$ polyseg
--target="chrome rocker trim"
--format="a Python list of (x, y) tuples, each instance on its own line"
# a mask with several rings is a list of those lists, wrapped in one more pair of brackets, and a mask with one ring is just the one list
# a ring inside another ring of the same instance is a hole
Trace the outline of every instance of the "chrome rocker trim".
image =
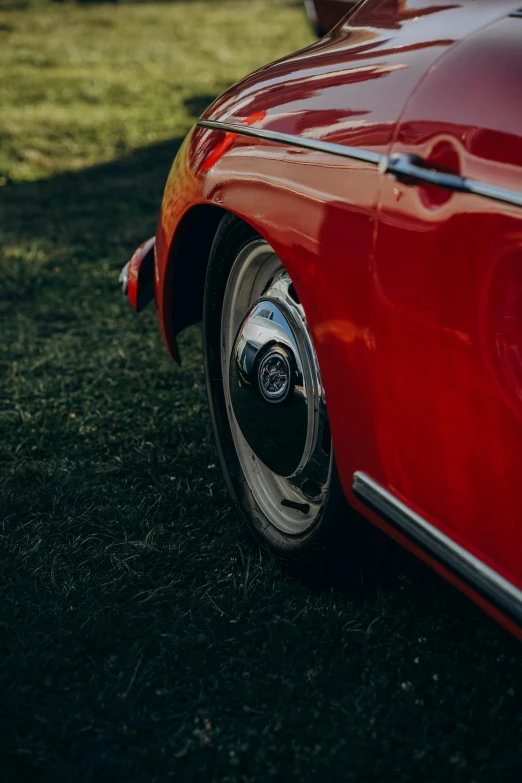
[(400, 154), (388, 156), (362, 149), (303, 137), (285, 133), (241, 125), (200, 119), (197, 126), (212, 130), (226, 132), (325, 153), (336, 156), (368, 163), (379, 168), (380, 172), (402, 181), (406, 186), (421, 181), (452, 191), (468, 193), (522, 208), (522, 193), (505, 189), (459, 176), (437, 171), (424, 165), (423, 161), (415, 156), (407, 154)]
[(354, 494), (361, 502), (380, 516), (389, 524), (422, 549), (509, 618), (519, 625), (522, 625), (522, 591), (436, 528), (383, 487), (363, 472), (355, 472), (352, 478), (352, 486)]

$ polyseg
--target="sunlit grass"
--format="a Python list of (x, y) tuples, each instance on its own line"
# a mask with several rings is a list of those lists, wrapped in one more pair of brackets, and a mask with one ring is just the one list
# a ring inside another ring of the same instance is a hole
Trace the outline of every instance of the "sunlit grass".
[(238, 0), (230, 2), (195, 1), (158, 4), (110, 5), (37, 4), (30, 12), (23, 11), (0, 12), (0, 177), (18, 182), (110, 159), (144, 145), (185, 134), (206, 103), (239, 78), (254, 69), (310, 42), (311, 36), (302, 13), (283, 0)]

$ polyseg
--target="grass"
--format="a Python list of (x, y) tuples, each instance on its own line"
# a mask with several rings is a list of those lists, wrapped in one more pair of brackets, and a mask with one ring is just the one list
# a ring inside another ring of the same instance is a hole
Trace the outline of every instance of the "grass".
[(175, 368), (161, 342), (152, 310), (136, 319), (116, 287), (117, 272), (135, 246), (154, 231), (163, 184), (180, 140), (209, 99), (249, 70), (311, 40), (301, 9), (282, 0), (216, 1), (133, 5), (5, 4), (0, 14), (0, 333), (1, 602), (0, 607), (0, 780), (5, 781), (286, 781), (516, 781), (520, 780), (522, 681), (519, 644), (453, 589), (422, 568), (407, 563), (398, 578), (367, 597), (345, 590), (313, 590), (283, 575), (278, 564), (258, 550), (231, 510), (218, 468), (207, 415), (198, 328), (183, 335), (184, 369)]

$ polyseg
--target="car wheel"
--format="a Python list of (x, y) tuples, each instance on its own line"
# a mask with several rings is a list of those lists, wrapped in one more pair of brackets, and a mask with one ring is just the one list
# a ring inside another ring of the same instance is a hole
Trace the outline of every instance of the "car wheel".
[(319, 368), (303, 309), (287, 271), (271, 247), (247, 224), (230, 215), (223, 218), (214, 241), (206, 277), (203, 323), (203, 342), (208, 399), (218, 454), (229, 491), (245, 522), (258, 541), (278, 557), (297, 560), (309, 572), (323, 564), (331, 552), (339, 552), (339, 536), (348, 537), (347, 548), (352, 555), (366, 545), (370, 526), (350, 509), (344, 496), (337, 473)]

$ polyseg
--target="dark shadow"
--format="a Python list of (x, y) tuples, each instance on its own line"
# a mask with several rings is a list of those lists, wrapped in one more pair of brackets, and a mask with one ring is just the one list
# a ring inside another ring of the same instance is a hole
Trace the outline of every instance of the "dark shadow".
[(184, 106), (194, 118), (199, 118), (215, 99), (218, 96), (211, 94), (205, 94), (192, 97), (184, 100)]
[[(180, 137), (163, 141), (131, 152), (113, 161), (25, 183), (7, 182), (0, 190), (0, 225), (18, 237), (56, 240), (56, 235), (61, 235), (63, 244), (84, 241), (90, 250), (105, 254), (117, 246), (125, 247), (127, 253), (132, 253), (136, 246), (155, 232), (163, 191), (170, 168), (184, 137)], [(193, 95), (183, 102), (194, 122), (215, 99), (215, 94)]]
[(0, 223), (19, 238), (47, 238), (54, 241), (61, 234), (64, 243), (84, 241), (90, 249), (105, 253), (116, 245), (126, 245), (129, 253), (154, 231), (165, 182), (173, 160), (183, 140), (177, 138), (134, 151), (115, 161), (27, 183), (8, 183), (0, 189)]

